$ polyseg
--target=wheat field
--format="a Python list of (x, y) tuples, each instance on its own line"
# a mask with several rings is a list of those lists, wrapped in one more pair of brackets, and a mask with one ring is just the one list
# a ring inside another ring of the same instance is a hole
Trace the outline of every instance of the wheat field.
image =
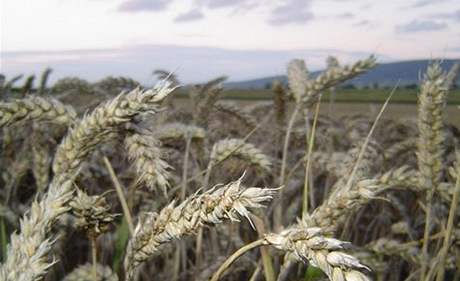
[[(312, 79), (303, 60), (293, 59), (287, 66), (288, 86), (273, 80), (273, 100), (243, 105), (222, 100), (224, 76), (183, 90), (178, 76), (162, 70), (156, 72), (160, 81), (152, 88), (144, 89), (133, 79), (112, 76), (93, 84), (74, 77), (61, 79), (51, 87), (46, 86), (51, 69), (42, 72), (36, 91), (32, 89), (33, 76), (13, 92), (17, 77), (0, 80), (0, 226), (1, 250), (0, 281), (63, 280), (67, 281), (128, 280), (266, 280), (270, 281), (305, 280), (360, 281), (379, 280), (460, 280), (460, 221), (458, 208), (460, 191), (460, 130), (446, 121), (447, 97), (458, 74), (459, 64), (446, 73), (438, 61), (433, 61), (421, 78), (417, 92), (417, 110), (411, 118), (391, 118), (385, 114), (392, 96), (389, 90), (387, 102), (380, 104), (372, 116), (349, 113), (339, 118), (319, 110), (323, 93), (333, 94), (339, 85), (373, 68), (377, 60), (372, 56), (349, 65), (341, 65), (336, 59), (328, 58), (328, 69)], [(188, 106), (179, 106), (174, 94), (186, 90)], [(84, 102), (78, 101), (78, 95), (93, 96)]]

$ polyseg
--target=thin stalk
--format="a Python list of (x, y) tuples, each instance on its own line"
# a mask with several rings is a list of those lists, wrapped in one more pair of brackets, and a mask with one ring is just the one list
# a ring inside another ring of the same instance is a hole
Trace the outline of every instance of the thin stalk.
[(452, 233), (454, 226), (454, 222), (457, 212), (460, 193), (460, 169), (457, 169), (457, 173), (455, 189), (451, 203), (447, 224), (447, 228), (445, 232), (444, 240), (442, 248), (440, 252), (440, 264), (439, 269), (436, 281), (440, 281), (444, 280), (445, 269), (445, 265), (447, 256), (451, 241)]
[(259, 274), (260, 276), (261, 267), (260, 263), (259, 263), (256, 268), (252, 275), (251, 276), (249, 280), (250, 281), (254, 281), (258, 280)]
[(231, 265), (236, 260), (245, 253), (255, 248), (260, 247), (266, 244), (265, 240), (263, 239), (259, 239), (244, 246), (239, 249), (226, 260), (213, 275), (210, 280), (211, 281), (216, 281), (220, 279), (220, 278), (223, 274)]
[[(307, 157), (307, 162), (305, 168), (305, 175), (304, 186), (302, 212), (303, 217), (308, 214), (309, 202), (309, 179), (311, 163), (311, 156), (314, 144), (314, 140), (319, 111), (321, 100), (321, 94), (316, 105), (314, 119), (309, 138), (308, 137), (308, 130), (306, 134), (308, 148)], [(309, 124), (308, 115), (306, 115), (305, 120), (307, 126)]]
[(432, 218), (432, 202), (435, 188), (433, 187), (428, 191), (426, 199), (427, 203), (426, 210), (425, 224), (424, 229), (424, 233), (422, 247), (422, 260), (421, 271), (420, 280), (424, 281), (426, 277), (426, 273), (428, 265), (428, 247), (429, 243), (430, 229)]
[(7, 247), (8, 242), (7, 239), (7, 232), (4, 217), (0, 217), (0, 237), (2, 256), (2, 261), (5, 261), (6, 259)]
[(184, 159), (183, 167), (182, 180), (182, 188), (180, 198), (182, 202), (184, 200), (186, 196), (187, 182), (188, 166), (189, 158), (189, 154), (191, 142), (191, 137), (187, 135), (185, 152)]
[(177, 242), (176, 245), (177, 246), (175, 252), (173, 262), (173, 275), (171, 280), (176, 281), (177, 281), (179, 277), (180, 267), (180, 262), (181, 250), (180, 248), (181, 246), (179, 242)]
[[(300, 104), (296, 104), (295, 108), (289, 120), (287, 129), (283, 148), (282, 161), (280, 173), (280, 186), (285, 186), (286, 182), (285, 180), (286, 176), (286, 168), (287, 164), (288, 152), (290, 137), (293, 126), (301, 107)], [(283, 190), (280, 190), (279, 194), (278, 203), (275, 209), (274, 214), (274, 227), (275, 231), (281, 230), (282, 222), (282, 210)]]
[(131, 236), (134, 234), (134, 227), (133, 222), (126, 199), (123, 192), (123, 189), (116, 175), (110, 162), (106, 156), (105, 157), (104, 155), (103, 160), (109, 173), (116, 190), (119, 200), (121, 204), (125, 219), (126, 219), (129, 229)]
[(359, 153), (358, 158), (355, 164), (348, 180), (344, 190), (340, 188), (336, 189), (336, 191), (345, 192), (349, 191), (352, 185), (354, 178), (355, 173), (356, 174), (357, 170), (366, 150), (367, 146), (374, 131), (379, 121), (396, 90), (399, 87), (400, 81), (399, 79), (398, 81), (390, 93), (390, 94), (381, 108), (380, 112), (378, 114), (366, 138), (364, 143), (361, 148)]
[(92, 262), (92, 273), (93, 281), (98, 281), (97, 272), (97, 249), (96, 238), (95, 236), (91, 236), (90, 238), (91, 244)]
[[(186, 197), (187, 189), (188, 164), (189, 160), (189, 156), (191, 141), (192, 137), (187, 134), (186, 137), (186, 145), (184, 159), (182, 175), (182, 188), (180, 196), (181, 201), (184, 201)], [(176, 257), (176, 263), (178, 264), (182, 264), (182, 269), (185, 273), (187, 264), (186, 263), (186, 250), (183, 241), (179, 241), (178, 245), (179, 253)], [(177, 266), (178, 270), (179, 266)]]
[[(265, 278), (266, 281), (275, 281), (276, 279), (275, 272), (273, 266), (272, 260), (269, 253), (267, 248), (265, 247), (261, 247), (260, 250), (262, 258), (263, 265)], [(263, 220), (258, 217), (254, 215), (250, 215), (252, 221), (253, 221), (259, 236), (263, 236), (266, 232), (265, 226)]]

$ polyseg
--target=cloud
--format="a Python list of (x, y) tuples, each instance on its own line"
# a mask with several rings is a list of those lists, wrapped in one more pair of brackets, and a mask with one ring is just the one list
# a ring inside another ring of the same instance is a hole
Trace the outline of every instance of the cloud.
[(412, 33), (416, 32), (433, 31), (443, 30), (447, 28), (447, 24), (435, 21), (429, 20), (425, 20), (421, 21), (417, 20), (414, 20), (406, 24), (396, 26), (396, 31), (402, 33)]
[(203, 18), (204, 18), (204, 16), (202, 12), (198, 9), (193, 9), (189, 11), (178, 15), (174, 20), (176, 22), (187, 22), (199, 20)]
[(127, 0), (119, 5), (118, 8), (119, 11), (127, 12), (156, 11), (162, 11), (166, 9), (172, 1), (166, 0)]
[(411, 6), (416, 8), (423, 7), (431, 5), (449, 1), (450, 0), (418, 0)]
[(433, 14), (429, 15), (430, 18), (441, 19), (448, 19), (460, 22), (460, 9), (455, 11), (446, 13), (441, 13)]
[(368, 26), (372, 24), (371, 23), (369, 20), (362, 20), (360, 21), (359, 21), (353, 24), (353, 26), (358, 27)]
[(339, 14), (335, 16), (338, 19), (352, 19), (356, 16), (351, 13), (341, 13), (343, 14)]
[(268, 23), (273, 25), (296, 24), (308, 22), (314, 18), (314, 16), (310, 8), (310, 1), (302, 0), (286, 0), (283, 4), (273, 9), (270, 16)]
[(8, 77), (14, 76), (21, 73), (39, 73), (48, 66), (54, 69), (51, 81), (67, 76), (77, 76), (91, 81), (95, 81), (109, 75), (131, 77), (149, 86), (154, 81), (150, 73), (155, 69), (177, 70), (178, 77), (185, 83), (205, 81), (223, 74), (229, 75), (233, 81), (264, 77), (284, 73), (286, 63), (294, 57), (299, 58), (308, 58), (309, 69), (314, 70), (323, 68), (325, 58), (329, 55), (338, 56), (344, 64), (367, 56), (368, 52), (358, 52), (334, 49), (263, 50), (237, 50), (208, 47), (192, 47), (168, 45), (144, 45), (113, 49), (66, 51), (6, 52), (0, 53), (3, 59), (2, 72)]
[(226, 0), (200, 0), (199, 3), (211, 9), (222, 8), (238, 6), (246, 4), (251, 1), (249, 0), (230, 0), (232, 1)]

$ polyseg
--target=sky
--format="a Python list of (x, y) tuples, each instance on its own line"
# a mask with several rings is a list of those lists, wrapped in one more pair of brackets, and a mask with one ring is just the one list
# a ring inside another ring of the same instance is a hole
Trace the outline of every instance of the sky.
[(234, 81), (284, 73), (287, 62), (293, 58), (303, 58), (311, 70), (323, 69), (327, 55), (334, 55), (343, 63), (348, 63), (375, 53), (381, 62), (416, 59), (437, 58), (460, 58), (460, 0), (388, 0), (384, 1), (366, 0), (0, 0), (0, 72), (8, 75), (38, 73), (48, 66), (54, 69), (52, 78), (56, 79), (65, 76), (78, 76), (93, 81), (108, 75), (118, 75), (129, 76), (146, 83), (153, 79), (151, 74), (154, 69), (164, 69), (174, 71), (183, 82), (199, 82), (224, 74)]

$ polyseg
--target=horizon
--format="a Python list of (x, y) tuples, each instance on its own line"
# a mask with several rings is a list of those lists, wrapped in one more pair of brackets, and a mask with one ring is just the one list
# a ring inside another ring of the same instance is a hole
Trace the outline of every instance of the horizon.
[(375, 54), (379, 63), (438, 58), (460, 58), (460, 8), (452, 7), (456, 0), (413, 0), (402, 2), (394, 0), (383, 3), (367, 0), (348, 1), (328, 0), (286, 0), (282, 1), (258, 0), (189, 0), (183, 1), (149, 0), (69, 0), (64, 2), (57, 0), (36, 1), (26, 0), (5, 0), (0, 3), (1, 13), (0, 71), (8, 76), (20, 74), (37, 74), (47, 67), (53, 68), (52, 81), (67, 76), (78, 76), (93, 82), (109, 75), (131, 77), (143, 83), (153, 81), (152, 70), (159, 69), (174, 71), (184, 83), (202, 82), (220, 75), (229, 75), (229, 81), (240, 81), (284, 74), (286, 65), (291, 58), (305, 58), (309, 70), (324, 69), (326, 56), (335, 55), (343, 64)]

